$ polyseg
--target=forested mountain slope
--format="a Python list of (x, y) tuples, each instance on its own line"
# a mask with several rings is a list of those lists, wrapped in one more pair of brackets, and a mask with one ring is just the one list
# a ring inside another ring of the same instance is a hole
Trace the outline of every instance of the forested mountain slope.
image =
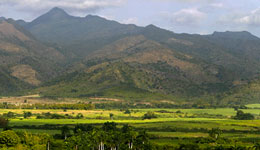
[[(98, 16), (89, 15), (85, 17), (75, 17), (68, 14), (63, 10), (59, 8), (54, 8), (42, 15), (31, 22), (26, 22), (22, 20), (17, 21), (2, 19), (1, 27), (2, 28), (1, 41), (1, 63), (7, 75), (26, 83), (35, 86), (43, 85), (35, 91), (45, 96), (60, 97), (89, 97), (93, 96), (118, 98), (131, 100), (154, 99), (187, 100), (193, 101), (198, 100), (210, 101), (216, 103), (231, 101), (232, 104), (241, 101), (233, 98), (227, 100), (227, 96), (237, 97), (233, 95), (242, 87), (250, 86), (252, 81), (259, 76), (260, 70), (260, 39), (246, 31), (238, 32), (215, 32), (209, 35), (187, 34), (179, 34), (151, 25), (144, 27), (139, 27), (135, 25), (131, 25), (121, 24), (115, 21), (108, 20)], [(259, 91), (255, 90), (242, 90), (245, 91), (253, 91), (252, 96)], [(254, 101), (247, 96), (248, 101)]]

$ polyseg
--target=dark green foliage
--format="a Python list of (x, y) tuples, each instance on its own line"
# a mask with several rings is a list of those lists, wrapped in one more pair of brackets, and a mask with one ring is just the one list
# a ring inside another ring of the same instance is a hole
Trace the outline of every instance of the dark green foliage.
[(94, 127), (90, 125), (84, 124), (77, 124), (73, 130), (75, 135), (76, 134), (82, 132), (88, 132), (93, 131)]
[(84, 116), (82, 113), (78, 113), (76, 117), (77, 119), (81, 119), (85, 117)]
[(32, 113), (30, 112), (24, 112), (24, 117), (25, 119), (31, 117), (32, 115)]
[(4, 113), (3, 116), (3, 117), (7, 118), (11, 118), (9, 119), (14, 118), (15, 118), (17, 114), (16, 114), (13, 112), (9, 111), (8, 113)]
[(107, 122), (103, 124), (102, 129), (105, 131), (113, 131), (118, 130), (116, 128), (117, 124), (114, 122)]
[(11, 130), (6, 130), (8, 131), (4, 131), (0, 133), (0, 144), (2, 144), (2, 145), (10, 147), (15, 146), (20, 142), (20, 138), (19, 137), (15, 132)]
[(113, 119), (114, 115), (115, 114), (111, 113), (109, 115), (110, 119)]
[(243, 111), (239, 110), (238, 109), (236, 116), (235, 115), (234, 119), (239, 120), (254, 120), (254, 115), (253, 115), (249, 113), (244, 113)]
[(68, 149), (72, 149), (75, 148), (80, 150), (89, 149), (126, 149), (151, 150), (152, 146), (149, 140), (149, 138), (148, 134), (144, 131), (138, 133), (131, 127), (127, 125), (123, 125), (122, 129), (116, 128), (116, 124), (112, 122), (113, 123), (105, 123), (101, 129), (94, 129), (90, 131), (88, 131), (82, 132), (84, 131), (77, 132), (77, 134), (71, 137), (70, 137), (66, 140), (66, 144)]
[(124, 114), (131, 114), (131, 112), (128, 108), (127, 110), (125, 110)]
[(213, 129), (209, 131), (209, 135), (210, 137), (216, 139), (214, 140), (218, 140), (220, 137), (222, 133), (222, 132), (223, 131), (218, 128), (211, 128)]
[[(187, 150), (207, 149), (212, 150), (240, 150), (249, 149), (258, 150), (260, 145), (255, 143), (255, 140), (259, 140), (259, 138), (253, 139), (249, 142), (247, 142), (242, 138), (235, 138), (235, 141), (231, 138), (227, 138), (217, 137), (216, 139), (215, 133), (218, 133), (219, 129), (212, 129), (210, 132), (214, 133), (212, 137), (197, 137), (177, 138), (179, 137), (169, 139), (161, 137), (159, 138), (153, 136), (140, 128), (133, 128), (132, 126), (120, 124), (120, 128), (118, 128), (116, 123), (110, 122), (106, 122), (100, 129), (100, 125), (94, 126), (87, 125), (81, 124), (76, 125), (74, 129), (74, 134), (69, 133), (71, 125), (69, 126), (62, 126), (62, 131), (61, 135), (53, 137), (47, 134), (33, 134), (25, 132), (4, 131), (0, 133), (0, 141), (1, 147), (7, 147), (11, 149), (17, 149), (22, 146), (26, 149), (45, 149), (49, 148), (50, 150), (54, 149), (55, 150), (66, 149), (70, 150), (74, 149), (81, 150), (97, 150), (102, 149), (106, 150), (110, 149), (135, 150), (170, 150), (174, 149)], [(181, 132), (196, 132), (194, 133), (203, 132), (207, 132), (209, 131), (195, 130), (192, 131), (185, 128)], [(230, 133), (239, 133), (243, 132), (248, 133), (248, 131), (230, 131)], [(3, 135), (8, 142), (1, 143)], [(177, 144), (173, 146), (172, 143), (163, 142), (169, 140)], [(162, 141), (162, 143), (155, 144), (156, 139)], [(147, 129), (152, 131), (156, 131), (156, 129)], [(254, 134), (258, 134), (254, 131), (250, 131)], [(171, 131), (168, 128), (166, 131), (167, 132)], [(10, 140), (12, 139), (20, 139), (18, 140)], [(54, 126), (60, 126), (59, 124)], [(177, 133), (182, 130), (178, 130)]]
[(3, 117), (0, 117), (0, 128), (4, 128), (8, 126), (9, 120)]
[(143, 119), (150, 119), (157, 118), (156, 114), (153, 112), (150, 111), (148, 112), (145, 114), (144, 113)]
[(70, 134), (70, 130), (69, 126), (65, 125), (61, 128), (61, 135), (66, 141), (67, 138)]
[(183, 113), (179, 110), (177, 111), (175, 112), (177, 113)]
[(51, 140), (50, 143), (50, 147), (49, 145), (50, 150), (59, 150), (63, 149), (66, 150), (66, 143), (64, 141), (60, 140)]
[[(42, 113), (41, 115), (37, 115), (37, 117), (35, 118), (40, 119), (66, 119), (64, 118), (70, 119), (74, 119), (75, 117), (67, 115), (62, 115), (54, 113), (48, 113), (50, 112), (46, 113)], [(77, 117), (76, 118), (77, 120)]]
[(260, 143), (256, 143), (253, 147), (254, 150), (260, 150)]
[[(27, 104), (18, 106), (14, 104), (3, 103), (1, 104), (0, 102), (0, 108), (5, 109), (61, 109), (68, 110), (66, 109), (77, 110), (90, 110), (95, 108), (95, 105), (91, 104), (80, 103), (74, 104), (42, 104)], [(15, 115), (16, 114), (12, 114), (12, 112), (10, 112), (8, 113), (10, 114), (6, 113), (5, 112), (4, 116), (10, 115), (8, 116), (11, 117)]]
[(194, 144), (191, 143), (187, 144), (180, 144), (180, 148), (179, 146), (178, 150), (199, 150), (200, 149), (198, 145), (199, 144)]
[(30, 149), (38, 149), (36, 148), (34, 147), (42, 147), (46, 148), (46, 144), (53, 139), (52, 138), (50, 135), (46, 134), (32, 134), (27, 132), (19, 131), (21, 132), (16, 132), (16, 133), (20, 138), (20, 140), (21, 144), (25, 145)]

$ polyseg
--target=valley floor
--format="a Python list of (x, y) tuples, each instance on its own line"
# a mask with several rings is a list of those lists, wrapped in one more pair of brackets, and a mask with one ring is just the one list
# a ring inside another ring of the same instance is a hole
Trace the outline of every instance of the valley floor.
[[(61, 129), (63, 125), (69, 125), (72, 134), (75, 125), (80, 124), (87, 124), (99, 127), (104, 123), (109, 122), (114, 122), (118, 124), (118, 127), (122, 127), (125, 124), (132, 126), (139, 131), (145, 129), (149, 135), (152, 143), (160, 147), (168, 147), (168, 149), (177, 149), (182, 144), (189, 144), (194, 143), (198, 144), (201, 149), (206, 148), (210, 145), (215, 146), (217, 145), (222, 146), (246, 146), (251, 147), (256, 143), (260, 143), (260, 110), (259, 105), (250, 105), (255, 106), (250, 109), (242, 109), (243, 112), (250, 113), (255, 116), (255, 120), (235, 120), (231, 117), (236, 115), (236, 111), (232, 108), (206, 109), (130, 109), (128, 114), (125, 110), (112, 109), (114, 110), (104, 110), (100, 109), (90, 110), (64, 110), (60, 109), (54, 110), (48, 109), (44, 110), (28, 109), (0, 109), (0, 114), (6, 115), (11, 112), (13, 112), (13, 119), (10, 119), (9, 126), (13, 128), (16, 131), (26, 131), (34, 134), (43, 133), (47, 133), (51, 135), (56, 135), (61, 134)], [(221, 136), (222, 140), (211, 141), (207, 141), (209, 138), (209, 132), (215, 128), (219, 128), (221, 131)], [(56, 114), (61, 118), (40, 118), (36, 116), (47, 114), (49, 112), (52, 114)], [(148, 119), (144, 119), (143, 116), (149, 112), (153, 112), (156, 118)], [(25, 119), (23, 116), (24, 112), (31, 112), (33, 115)], [(79, 114), (83, 116), (76, 118)]]

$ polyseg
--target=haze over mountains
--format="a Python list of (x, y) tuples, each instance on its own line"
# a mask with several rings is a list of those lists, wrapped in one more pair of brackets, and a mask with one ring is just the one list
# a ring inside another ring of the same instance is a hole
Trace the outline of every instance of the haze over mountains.
[(204, 100), (213, 103), (243, 103), (259, 101), (260, 85), (258, 79), (260, 72), (260, 39), (246, 31), (240, 32), (216, 32), (210, 35), (179, 34), (151, 25), (144, 27), (122, 24), (96, 16), (76, 17), (68, 15), (65, 11), (59, 8), (54, 8), (31, 22), (26, 22), (21, 20), (17, 21), (2, 18), (0, 24), (0, 67), (1, 76), (0, 85), (1, 95), (7, 94), (34, 87), (40, 87), (32, 92), (37, 92), (44, 96), (55, 97), (93, 97), (91, 96), (118, 98), (132, 100), (171, 100), (175, 101)]

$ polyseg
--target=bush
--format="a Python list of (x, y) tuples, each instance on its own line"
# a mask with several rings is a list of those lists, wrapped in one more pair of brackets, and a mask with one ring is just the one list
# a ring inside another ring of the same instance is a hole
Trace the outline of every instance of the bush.
[(7, 127), (9, 122), (9, 120), (5, 118), (1, 117), (0, 118), (0, 127), (3, 128)]
[(190, 143), (188, 144), (180, 144), (179, 150), (199, 150), (200, 149), (198, 144)]
[(9, 147), (15, 146), (20, 142), (20, 138), (19, 137), (14, 131), (10, 130), (6, 131), (4, 131), (0, 133), (0, 144), (2, 144)]
[(84, 116), (82, 113), (78, 113), (76, 117), (77, 119), (81, 119), (85, 117)]
[(147, 112), (148, 113), (144, 114), (143, 119), (148, 119), (157, 118), (157, 117), (154, 112), (149, 112), (151, 111)]
[(239, 110), (238, 109), (236, 116), (235, 115), (234, 119), (239, 120), (254, 120), (254, 116), (252, 114), (248, 113), (244, 113), (243, 111)]
[(28, 118), (32, 116), (32, 113), (30, 112), (24, 112), (24, 118)]
[(125, 114), (131, 114), (131, 112), (128, 108), (124, 113)]

